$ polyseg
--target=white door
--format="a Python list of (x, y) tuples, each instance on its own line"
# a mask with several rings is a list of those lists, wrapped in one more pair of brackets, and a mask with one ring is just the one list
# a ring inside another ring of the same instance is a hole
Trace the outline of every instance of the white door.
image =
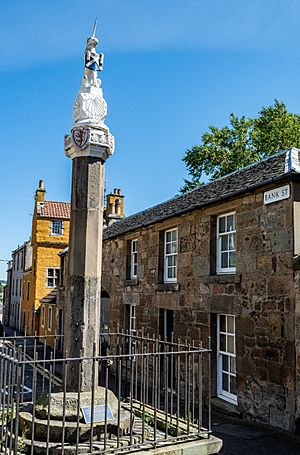
[(235, 316), (231, 315), (221, 314), (218, 315), (217, 334), (217, 393), (219, 397), (234, 404), (237, 404), (236, 387), (236, 353), (235, 330)]

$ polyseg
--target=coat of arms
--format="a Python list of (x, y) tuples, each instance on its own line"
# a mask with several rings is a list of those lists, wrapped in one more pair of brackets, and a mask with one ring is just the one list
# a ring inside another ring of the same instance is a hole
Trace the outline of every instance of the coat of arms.
[(83, 150), (84, 149), (87, 147), (90, 135), (90, 130), (87, 128), (75, 128), (73, 129), (72, 130), (72, 137), (73, 141), (77, 147)]

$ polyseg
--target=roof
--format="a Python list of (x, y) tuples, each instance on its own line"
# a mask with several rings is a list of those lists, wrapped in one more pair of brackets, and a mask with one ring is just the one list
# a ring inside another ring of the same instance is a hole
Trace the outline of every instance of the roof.
[(70, 203), (64, 202), (46, 201), (44, 202), (39, 202), (37, 207), (37, 211), (38, 215), (42, 217), (53, 218), (66, 219), (70, 219)]
[(12, 255), (13, 255), (21, 250), (26, 248), (27, 244), (31, 242), (30, 239), (26, 241), (23, 244), (19, 245), (18, 246), (15, 250), (12, 251)]
[(105, 228), (103, 236), (106, 239), (112, 238), (130, 231), (144, 227), (171, 217), (178, 216), (184, 213), (210, 205), (240, 194), (247, 192), (264, 185), (281, 180), (292, 174), (300, 174), (299, 156), (300, 150), (292, 148), (280, 152), (266, 159), (231, 173), (210, 183), (201, 186), (189, 192), (171, 199), (165, 202), (123, 219)]

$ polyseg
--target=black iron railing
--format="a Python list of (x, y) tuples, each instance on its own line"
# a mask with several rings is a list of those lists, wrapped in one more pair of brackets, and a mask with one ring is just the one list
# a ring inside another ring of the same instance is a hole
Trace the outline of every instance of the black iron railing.
[[(209, 438), (211, 430), (210, 389), (210, 348), (180, 340), (156, 339), (142, 332), (133, 334), (119, 332), (100, 334), (99, 356), (95, 344), (93, 357), (64, 358), (56, 349), (59, 337), (55, 336), (31, 337), (26, 336), (0, 337), (0, 452), (6, 454), (65, 453), (66, 449), (79, 453), (106, 453), (133, 450), (139, 448), (154, 447), (193, 438)], [(88, 363), (91, 368), (91, 384), (89, 390), (82, 390), (82, 373)], [(78, 389), (68, 392), (68, 374), (78, 374)]]

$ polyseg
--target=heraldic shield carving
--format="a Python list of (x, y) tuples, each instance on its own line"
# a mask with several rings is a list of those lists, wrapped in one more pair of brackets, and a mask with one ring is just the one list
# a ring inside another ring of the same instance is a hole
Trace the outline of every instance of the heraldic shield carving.
[(90, 132), (89, 128), (73, 128), (72, 131), (72, 138), (75, 145), (82, 150), (86, 148), (87, 147), (90, 136)]

